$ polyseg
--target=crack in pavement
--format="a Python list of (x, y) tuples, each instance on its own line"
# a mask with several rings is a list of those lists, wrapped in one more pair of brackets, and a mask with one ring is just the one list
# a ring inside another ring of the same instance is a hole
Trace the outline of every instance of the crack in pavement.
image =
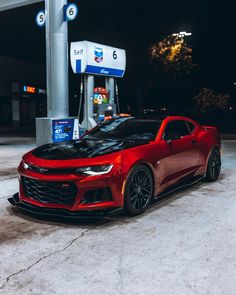
[(78, 236), (69, 242), (66, 246), (61, 249), (55, 251), (40, 258), (35, 262), (26, 268), (20, 270), (10, 275), (6, 278), (5, 278), (0, 281), (5, 281), (1, 287), (0, 286), (0, 290), (3, 290), (6, 286), (10, 280), (10, 279), (19, 274), (25, 272), (29, 270), (38, 264), (43, 260), (47, 259), (47, 258), (62, 252), (66, 250), (70, 247), (78, 240), (83, 237), (86, 233), (96, 228), (96, 225), (95, 227), (88, 229), (84, 231)]

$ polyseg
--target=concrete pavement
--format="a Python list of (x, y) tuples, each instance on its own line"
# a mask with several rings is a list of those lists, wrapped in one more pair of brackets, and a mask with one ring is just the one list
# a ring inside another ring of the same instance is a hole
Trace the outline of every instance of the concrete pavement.
[[(219, 181), (211, 184), (201, 183), (189, 189), (175, 194), (170, 198), (154, 205), (142, 216), (130, 218), (121, 215), (111, 219), (92, 222), (74, 222), (60, 223), (56, 221), (48, 221), (31, 218), (13, 210), (7, 201), (7, 197), (17, 190), (17, 178), (13, 170), (8, 177), (0, 176), (0, 294), (14, 295), (31, 294), (61, 294), (104, 295), (129, 294), (152, 295), (156, 294), (171, 295), (185, 294), (210, 295), (235, 295), (236, 283), (236, 141), (225, 141), (223, 147), (223, 169)], [(31, 142), (21, 146), (14, 145), (10, 153), (8, 144), (0, 146), (0, 159), (2, 165), (8, 169), (7, 162), (11, 163), (11, 167), (15, 169), (16, 165), (24, 149), (32, 148), (35, 143)], [(4, 156), (8, 159), (4, 165)]]

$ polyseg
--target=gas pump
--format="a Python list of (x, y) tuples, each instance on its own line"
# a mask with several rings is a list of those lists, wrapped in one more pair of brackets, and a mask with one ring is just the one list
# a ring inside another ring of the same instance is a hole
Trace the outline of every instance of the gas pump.
[[(86, 130), (88, 130), (94, 127), (100, 122), (106, 119), (111, 118), (117, 115), (117, 110), (119, 110), (119, 105), (117, 100), (114, 99), (118, 97), (118, 89), (116, 81), (116, 78), (121, 78), (124, 76), (126, 65), (126, 55), (125, 50), (104, 45), (87, 41), (81, 41), (79, 42), (72, 42), (70, 52), (71, 64), (73, 72), (76, 74), (82, 75), (83, 86), (80, 86), (80, 89), (83, 89), (83, 95), (80, 95), (79, 110), (79, 116), (81, 116), (82, 100), (83, 98), (84, 106), (83, 119), (80, 127)], [(95, 80), (96, 76), (103, 76), (105, 79), (105, 87), (95, 87)]]
[(98, 123), (105, 120), (110, 119), (116, 115), (116, 106), (114, 103), (110, 103), (109, 100), (109, 95), (108, 90), (102, 87), (96, 87), (94, 90), (94, 101), (93, 99), (94, 107), (94, 120)]

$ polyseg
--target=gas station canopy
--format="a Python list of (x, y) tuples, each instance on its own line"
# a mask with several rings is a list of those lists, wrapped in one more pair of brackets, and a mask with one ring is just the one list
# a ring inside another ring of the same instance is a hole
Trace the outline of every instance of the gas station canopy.
[(3, 11), (19, 7), (27, 5), (34, 4), (39, 2), (43, 2), (43, 0), (1, 0), (0, 5), (0, 11)]

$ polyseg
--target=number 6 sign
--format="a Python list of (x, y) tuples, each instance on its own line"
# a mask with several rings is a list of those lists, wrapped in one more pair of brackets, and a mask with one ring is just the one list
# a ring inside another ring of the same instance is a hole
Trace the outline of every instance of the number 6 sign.
[(75, 3), (71, 3), (64, 6), (64, 21), (71, 21), (75, 19), (77, 17), (78, 13), (78, 7)]

